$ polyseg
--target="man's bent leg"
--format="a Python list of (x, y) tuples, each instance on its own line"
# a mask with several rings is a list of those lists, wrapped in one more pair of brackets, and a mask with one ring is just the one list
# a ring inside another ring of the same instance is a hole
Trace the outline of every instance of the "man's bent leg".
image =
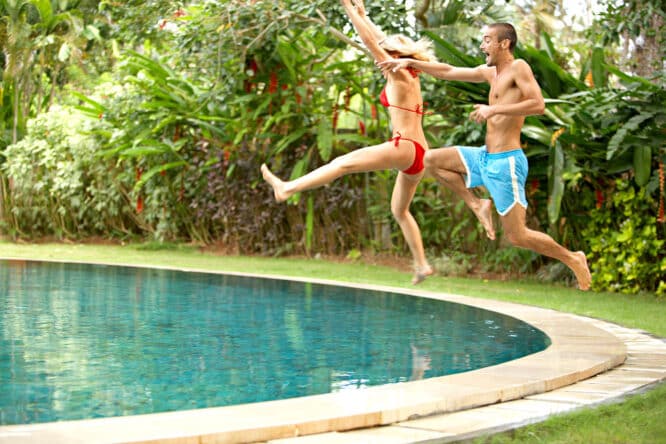
[(573, 252), (565, 248), (559, 244), (547, 234), (534, 230), (528, 228), (525, 221), (526, 209), (517, 204), (504, 216), (500, 216), (504, 233), (508, 241), (513, 245), (522, 248), (529, 249), (538, 253), (561, 261), (573, 271), (578, 282), (578, 287), (582, 290), (588, 290), (591, 283), (591, 277), (585, 253), (581, 251)]
[(424, 163), (427, 171), (444, 186), (452, 191), (459, 197), (463, 199), (467, 206), (471, 209), (483, 226), (489, 239), (494, 240), (495, 236), (492, 214), (492, 203), (490, 199), (482, 199), (476, 196), (466, 185), (463, 175), (468, 173), (456, 148), (454, 147), (445, 147), (447, 148), (432, 149), (426, 152), (424, 159)]

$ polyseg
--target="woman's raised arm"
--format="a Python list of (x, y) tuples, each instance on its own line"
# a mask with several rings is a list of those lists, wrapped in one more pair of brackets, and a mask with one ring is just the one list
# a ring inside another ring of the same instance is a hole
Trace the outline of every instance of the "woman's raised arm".
[(385, 38), (384, 33), (366, 16), (364, 7), (362, 1), (358, 0), (340, 0), (347, 13), (357, 33), (374, 58), (377, 63), (391, 58), (386, 51), (380, 47), (379, 42)]

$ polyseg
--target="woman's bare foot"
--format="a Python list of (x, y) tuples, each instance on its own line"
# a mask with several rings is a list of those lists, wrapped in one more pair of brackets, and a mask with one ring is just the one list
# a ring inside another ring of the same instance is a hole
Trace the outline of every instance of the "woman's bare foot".
[(579, 289), (585, 291), (589, 290), (591, 283), (591, 273), (590, 273), (585, 253), (581, 251), (573, 253), (575, 258), (571, 268), (573, 270), (577, 280)]
[(422, 282), (429, 276), (433, 274), (433, 271), (429, 264), (424, 267), (418, 267), (416, 268), (414, 276), (412, 280), (412, 285), (416, 285)]
[(480, 208), (477, 214), (477, 217), (482, 224), (486, 232), (487, 237), (491, 240), (494, 240), (496, 236), (493, 223), (492, 210), (492, 201), (489, 199), (481, 199), (481, 203)]
[(261, 164), (261, 169), (262, 175), (264, 179), (273, 189), (275, 198), (277, 202), (283, 202), (291, 196), (284, 191), (284, 182), (272, 173), (265, 164)]

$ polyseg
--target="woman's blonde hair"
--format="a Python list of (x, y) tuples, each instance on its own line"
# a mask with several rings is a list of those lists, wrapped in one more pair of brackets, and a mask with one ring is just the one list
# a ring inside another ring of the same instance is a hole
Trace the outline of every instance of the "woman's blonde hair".
[(421, 38), (417, 42), (406, 36), (397, 34), (395, 35), (391, 35), (379, 42), (380, 47), (390, 53), (396, 53), (402, 57), (409, 57), (414, 59), (428, 62), (431, 61), (436, 61), (432, 42), (426, 38)]

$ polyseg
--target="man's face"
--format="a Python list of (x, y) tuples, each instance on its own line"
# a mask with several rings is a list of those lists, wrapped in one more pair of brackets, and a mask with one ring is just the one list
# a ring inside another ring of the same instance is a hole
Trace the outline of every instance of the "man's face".
[(486, 54), (486, 66), (495, 66), (497, 63), (497, 55), (502, 48), (501, 43), (498, 39), (497, 30), (493, 28), (484, 28), (480, 49)]

